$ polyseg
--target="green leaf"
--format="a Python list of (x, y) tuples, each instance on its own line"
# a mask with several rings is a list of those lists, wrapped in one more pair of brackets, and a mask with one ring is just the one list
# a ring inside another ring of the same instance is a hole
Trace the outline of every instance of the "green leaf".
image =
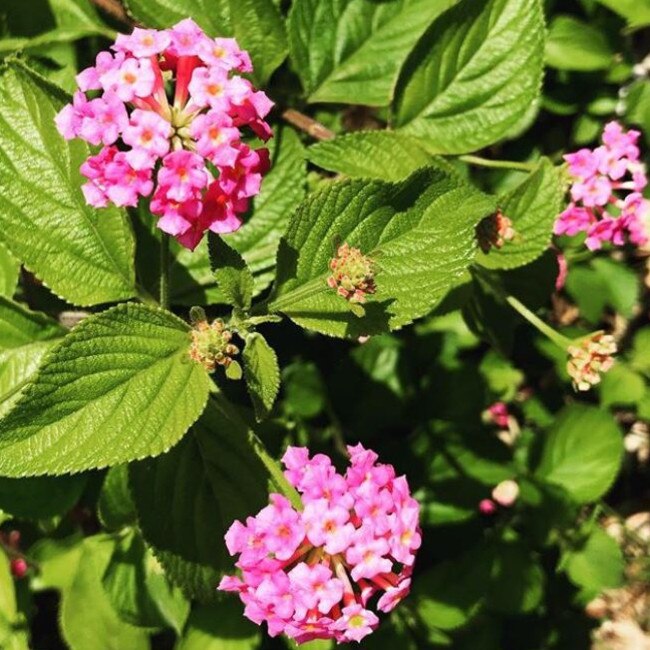
[(627, 365), (618, 360), (611, 369), (603, 375), (602, 380), (598, 387), (598, 391), (601, 398), (601, 402), (604, 407), (610, 407), (616, 405), (635, 405), (642, 400), (646, 392), (646, 385), (643, 377)]
[(630, 353), (631, 361), (631, 366), (636, 370), (643, 373), (647, 376), (650, 376), (650, 327), (646, 326), (637, 331), (632, 342), (632, 349)]
[(628, 92), (624, 99), (625, 105), (625, 117), (627, 122), (636, 125), (640, 126), (645, 136), (646, 142), (648, 142), (650, 137), (650, 80), (643, 78), (635, 81), (628, 86)]
[(111, 467), (107, 473), (103, 484), (98, 503), (98, 516), (103, 526), (108, 529), (118, 530), (126, 526), (134, 524), (136, 519), (135, 507), (129, 490), (128, 479), (128, 464)]
[(550, 23), (546, 47), (546, 62), (549, 66), (562, 70), (582, 71), (584, 72), (608, 69), (612, 63), (614, 53), (611, 48), (604, 33), (590, 24), (568, 15), (556, 15)]
[(479, 366), (479, 371), (486, 381), (489, 388), (497, 399), (508, 402), (513, 400), (519, 387), (525, 379), (524, 373), (511, 364), (510, 361), (495, 351), (491, 350), (484, 356)]
[(131, 650), (145, 650), (149, 648), (147, 633), (122, 621), (112, 607), (101, 582), (115, 547), (115, 541), (109, 536), (98, 535), (84, 539), (75, 575), (70, 587), (64, 591), (61, 607), (60, 622), (63, 636), (71, 650)]
[(209, 379), (202, 367), (190, 361), (188, 354), (190, 342), (187, 325), (171, 313), (137, 304), (123, 304), (84, 320), (50, 352), (33, 382), (25, 391), (15, 407), (0, 423), (0, 474), (15, 476), (68, 473), (118, 464), (163, 453), (177, 442), (201, 413), (207, 400)]
[(248, 621), (242, 616), (242, 606), (235, 598), (228, 598), (221, 602), (195, 607), (190, 615), (184, 634), (175, 647), (175, 650), (250, 650), (257, 647), (261, 636), (258, 628)]
[(277, 396), (280, 385), (280, 371), (276, 354), (261, 334), (253, 333), (246, 336), (245, 348), (242, 355), (244, 364), (246, 384), (254, 406), (257, 419), (262, 420), (266, 418), (271, 410)]
[[(427, 168), (419, 171), (402, 183), (370, 182), (358, 180), (334, 183), (307, 198), (293, 216), (278, 254), (278, 271), (276, 293), (269, 306), (269, 310), (284, 313), (301, 326), (334, 336), (356, 337), (398, 328), (430, 312), (465, 271), (475, 256), (475, 226), (479, 220), (494, 211), (492, 200), (445, 169)], [(327, 285), (330, 261), (334, 254), (337, 241), (357, 247), (377, 263), (377, 291), (365, 305), (366, 316), (361, 318), (351, 312), (347, 301)]]
[(145, 546), (140, 535), (132, 531), (118, 542), (102, 579), (102, 584), (111, 604), (122, 620), (137, 627), (156, 628), (171, 627), (180, 635), (191, 607), (178, 588), (169, 583), (162, 568), (151, 552)]
[(66, 514), (78, 501), (83, 491), (87, 481), (87, 475), (77, 475), (73, 476), (25, 478), (20, 479), (0, 477), (0, 510), (22, 519), (45, 519)]
[(25, 629), (27, 623), (22, 620), (18, 611), (14, 583), (10, 570), (10, 565), (8, 557), (4, 552), (0, 552), (0, 647), (4, 650), (28, 650), (29, 646), (27, 633)]
[(55, 22), (59, 28), (86, 28), (90, 30), (94, 29), (96, 34), (103, 34), (109, 36), (113, 34), (112, 30), (108, 29), (99, 17), (92, 3), (87, 0), (48, 0), (54, 16)]
[(480, 149), (507, 137), (526, 121), (539, 96), (543, 70), (544, 23), (540, 0), (489, 0), (482, 2), (463, 0), (435, 21), (421, 39), (402, 69), (397, 85), (394, 107), (394, 125), (405, 133), (417, 137), (432, 153), (463, 153)]
[(284, 396), (284, 405), (288, 412), (299, 417), (308, 419), (315, 417), (321, 413), (325, 407), (327, 390), (319, 370), (314, 362), (295, 362), (282, 369), (282, 380)]
[[(432, 157), (413, 138), (388, 130), (377, 131), (355, 132), (317, 143), (306, 150), (309, 161), (324, 169), (346, 175), (352, 178), (368, 178), (391, 181), (403, 180), (416, 170), (432, 163)], [(436, 164), (441, 164), (442, 159), (437, 159)]]
[(249, 52), (254, 68), (253, 77), (261, 84), (266, 83), (271, 75), (284, 60), (288, 52), (287, 35), (282, 17), (278, 9), (271, 0), (229, 0), (230, 18), (234, 34), (240, 46)]
[(334, 102), (383, 106), (389, 103), (400, 66), (423, 32), (437, 16), (453, 4), (454, 0), (397, 0), (387, 3), (370, 0), (295, 0), (289, 16), (289, 46), (294, 68), (299, 74), (311, 102)]
[(60, 325), (45, 315), (30, 311), (0, 296), (0, 415), (7, 413), (19, 398), (22, 391), (37, 369), (42, 358), (58, 338), (62, 337), (65, 331)]
[(124, 3), (130, 14), (147, 27), (167, 28), (189, 17), (196, 21), (211, 37), (232, 35), (232, 27), (230, 19), (230, 9), (229, 0), (125, 0)]
[(595, 0), (626, 19), (630, 27), (634, 29), (643, 27), (650, 24), (650, 0)]
[[(253, 207), (250, 217), (239, 231), (224, 236), (224, 240), (242, 255), (255, 276), (255, 295), (269, 286), (274, 276), (273, 272), (278, 244), (295, 206), (305, 197), (306, 167), (304, 157), (304, 149), (295, 131), (287, 127), (277, 130), (270, 143), (271, 169), (264, 179), (260, 193), (253, 201)], [(173, 303), (187, 304), (224, 302), (225, 298), (219, 290), (215, 289), (215, 279), (210, 267), (207, 244), (203, 243), (193, 252), (183, 249), (179, 252), (177, 259), (180, 266), (173, 267), (171, 289)]]
[(133, 235), (122, 211), (112, 207), (99, 211), (87, 206), (80, 188), (84, 181), (79, 171), (80, 166), (90, 153), (89, 148), (79, 140), (66, 143), (56, 130), (54, 117), (68, 97), (20, 63), (5, 65), (0, 74), (0, 175), (11, 178), (0, 197), (0, 240), (10, 252), (57, 294), (78, 305), (91, 305), (125, 299), (135, 295), (133, 262), (134, 246)]
[(565, 408), (559, 415), (551, 430), (547, 433), (540, 463), (536, 472), (537, 477), (564, 487), (577, 502), (584, 503), (595, 500), (607, 492), (617, 475), (623, 455), (623, 443), (621, 433), (613, 417), (608, 413), (595, 407), (578, 404), (574, 404)]
[(215, 399), (211, 399), (203, 415), (180, 444), (163, 456), (133, 464), (130, 468), (130, 482), (142, 534), (172, 581), (181, 586), (186, 594), (206, 602), (217, 597), (216, 586), (222, 573), (233, 571), (234, 564), (225, 546), (224, 535), (235, 519), (244, 520), (267, 504), (269, 490), (282, 492), (284, 488), (271, 474), (255, 451), (253, 435), (221, 395), (217, 394)]
[(528, 613), (536, 609), (539, 605), (543, 596), (545, 575), (539, 562), (523, 543), (515, 541), (497, 543), (493, 567), (486, 602), (487, 607), (493, 611), (505, 614), (517, 614)]
[(251, 305), (253, 295), (254, 283), (253, 275), (240, 254), (228, 245), (221, 236), (209, 232), (208, 245), (212, 270), (217, 281), (217, 285), (229, 304), (243, 310), (248, 311)]
[(8, 298), (12, 298), (17, 287), (20, 270), (20, 265), (17, 260), (11, 256), (4, 246), (0, 245), (0, 296)]
[(422, 574), (415, 583), (411, 598), (419, 618), (426, 626), (443, 630), (450, 630), (460, 627), (472, 617), (485, 595), (485, 588), (490, 576), (493, 559), (493, 550), (486, 544), (471, 550), (460, 557), (440, 563)]
[(620, 587), (623, 581), (624, 561), (621, 549), (616, 541), (600, 528), (594, 528), (582, 546), (565, 551), (562, 558), (562, 563), (569, 577), (574, 584), (587, 592), (588, 596), (592, 597), (597, 595), (605, 589)]
[(66, 591), (71, 585), (74, 580), (79, 562), (83, 552), (83, 534), (79, 531), (67, 537), (60, 539), (42, 538), (29, 549), (28, 557), (39, 567), (31, 581), (31, 587), (35, 592), (51, 589), (56, 589), (60, 591)]
[(499, 205), (503, 214), (512, 221), (516, 235), (513, 240), (505, 242), (501, 249), (493, 248), (487, 254), (481, 251), (477, 254), (477, 262), (486, 268), (497, 269), (511, 269), (526, 265), (538, 258), (550, 246), (554, 221), (561, 210), (564, 193), (559, 170), (552, 165), (548, 159), (543, 158), (532, 173), (518, 186), (507, 194), (499, 198)]

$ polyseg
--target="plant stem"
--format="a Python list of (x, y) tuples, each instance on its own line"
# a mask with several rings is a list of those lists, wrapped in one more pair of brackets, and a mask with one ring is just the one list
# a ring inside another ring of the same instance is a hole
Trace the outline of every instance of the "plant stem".
[(306, 133), (317, 140), (326, 140), (333, 139), (336, 135), (334, 132), (312, 118), (294, 109), (286, 109), (282, 114), (283, 119), (287, 122)]
[(564, 336), (555, 330), (530, 310), (514, 296), (508, 295), (505, 298), (506, 302), (526, 320), (563, 350), (567, 350), (568, 347), (573, 344), (572, 340)]
[(169, 309), (169, 269), (170, 253), (169, 249), (170, 243), (170, 237), (167, 233), (162, 233), (160, 252), (160, 289), (159, 300), (160, 306), (164, 309)]
[(500, 160), (492, 160), (472, 155), (460, 155), (458, 159), (469, 164), (491, 168), (504, 169), (509, 169), (521, 171), (532, 171), (537, 167), (536, 163), (527, 163), (514, 161)]

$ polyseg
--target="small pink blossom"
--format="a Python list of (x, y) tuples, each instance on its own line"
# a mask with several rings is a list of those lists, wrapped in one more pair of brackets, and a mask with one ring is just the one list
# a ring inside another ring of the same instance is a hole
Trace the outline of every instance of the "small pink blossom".
[(360, 604), (352, 604), (342, 610), (342, 616), (334, 625), (334, 629), (343, 633), (341, 638), (346, 641), (354, 641), (359, 642), (373, 631), (379, 623), (377, 616), (372, 612), (363, 608)]
[(572, 236), (580, 232), (586, 232), (595, 220), (593, 213), (589, 210), (583, 207), (578, 207), (572, 202), (564, 212), (559, 215), (555, 223), (554, 229), (554, 233), (558, 235), (565, 235)]
[(166, 31), (160, 31), (152, 29), (144, 29), (135, 27), (130, 35), (122, 34), (118, 34), (113, 49), (130, 54), (138, 58), (142, 58), (154, 56), (161, 53), (171, 45), (171, 35)]
[(208, 65), (212, 66), (221, 67), (227, 71), (234, 70), (242, 72), (252, 72), (253, 68), (248, 53), (240, 49), (235, 39), (229, 38), (215, 38), (214, 40), (206, 39), (202, 39), (199, 43), (197, 50), (197, 54), (202, 61)]
[(179, 150), (170, 153), (163, 158), (163, 164), (158, 173), (158, 185), (169, 188), (166, 193), (167, 198), (180, 202), (187, 201), (197, 196), (197, 192), (206, 187), (209, 181), (209, 174), (206, 168), (202, 157), (189, 151)]
[(169, 152), (170, 144), (169, 139), (172, 133), (171, 124), (155, 112), (136, 109), (131, 115), (130, 123), (124, 130), (122, 137), (124, 142), (133, 148), (126, 153), (127, 160), (135, 169), (151, 169), (158, 158), (165, 156)]
[(240, 131), (234, 127), (232, 119), (226, 114), (211, 110), (209, 112), (198, 116), (192, 123), (189, 134), (196, 140), (196, 151), (215, 165), (219, 167), (234, 167), (238, 160), (240, 148)]

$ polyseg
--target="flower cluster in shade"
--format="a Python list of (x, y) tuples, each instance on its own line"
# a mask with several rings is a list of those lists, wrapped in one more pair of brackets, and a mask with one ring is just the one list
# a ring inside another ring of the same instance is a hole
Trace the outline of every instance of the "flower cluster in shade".
[(374, 265), (373, 260), (363, 254), (360, 249), (349, 246), (346, 242), (338, 247), (336, 255), (330, 262), (331, 273), (327, 279), (327, 285), (351, 303), (365, 303), (367, 295), (376, 293), (376, 285), (374, 277)]
[(485, 254), (489, 253), (492, 248), (501, 249), (506, 243), (514, 240), (517, 234), (510, 219), (504, 215), (501, 211), (497, 211), (494, 215), (487, 217), (480, 222), (477, 227), (477, 237), (480, 248)]
[(609, 370), (614, 364), (613, 356), (617, 351), (617, 346), (613, 336), (601, 332), (597, 332), (592, 335), (576, 342), (567, 349), (568, 354), (567, 371), (572, 380), (575, 390), (586, 391), (601, 381), (601, 375)]
[(284, 455), (285, 476), (301, 495), (303, 510), (296, 510), (284, 496), (272, 493), (269, 505), (244, 523), (235, 521), (225, 536), (230, 555), (240, 555), (237, 564), (242, 576), (225, 576), (218, 589), (238, 593), (245, 606), (244, 615), (257, 624), (266, 623), (271, 637), (283, 633), (300, 644), (315, 639), (334, 639), (338, 642), (360, 641), (377, 627), (379, 620), (375, 610), (388, 613), (409, 593), (416, 552), (421, 543), (418, 503), (412, 498), (406, 478), (397, 475), (391, 465), (377, 463), (378, 455), (360, 445), (348, 448), (351, 463), (344, 476), (337, 472), (328, 456), (319, 453), (311, 459), (306, 448), (290, 447)]
[(192, 341), (189, 354), (192, 359), (203, 366), (209, 372), (213, 372), (218, 365), (227, 368), (234, 363), (233, 358), (239, 353), (239, 349), (231, 342), (233, 334), (227, 327), (222, 319), (215, 319), (212, 323), (202, 320), (196, 323), (191, 331)]
[(616, 122), (610, 122), (605, 126), (602, 138), (602, 145), (593, 150), (584, 148), (564, 156), (573, 180), (570, 190), (572, 200), (568, 207), (557, 217), (554, 228), (554, 234), (572, 236), (582, 232), (586, 233), (586, 246), (591, 250), (600, 249), (605, 241), (619, 247), (628, 241), (638, 246), (643, 246), (648, 242), (650, 234), (648, 230), (649, 205), (642, 193), (647, 184), (645, 168), (639, 159), (640, 153), (637, 142), (641, 132), (632, 130), (626, 131)]
[(157, 226), (188, 248), (194, 249), (208, 229), (222, 234), (237, 230), (251, 198), (259, 192), (261, 180), (269, 165), (268, 151), (264, 148), (252, 149), (241, 138), (249, 130), (265, 142), (272, 134), (265, 119), (273, 104), (266, 95), (237, 73), (252, 72), (249, 55), (240, 49), (234, 39), (210, 38), (189, 18), (166, 30), (134, 29), (130, 35), (119, 34), (110, 51), (102, 51), (94, 64), (77, 75), (78, 88), (71, 104), (66, 105), (56, 117), (57, 128), (66, 139), (80, 138), (101, 149), (86, 160), (80, 170), (87, 180), (82, 188), (86, 201), (93, 206), (136, 206), (141, 197), (150, 197), (150, 211), (159, 217)]

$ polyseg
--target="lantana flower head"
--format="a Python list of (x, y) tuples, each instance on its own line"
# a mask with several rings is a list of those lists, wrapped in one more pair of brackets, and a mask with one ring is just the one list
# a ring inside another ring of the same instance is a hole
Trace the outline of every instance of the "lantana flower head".
[(601, 332), (597, 332), (568, 347), (568, 354), (567, 371), (572, 380), (575, 390), (586, 391), (601, 381), (601, 375), (611, 369), (614, 363), (613, 355), (617, 352), (617, 346), (613, 336)]
[(348, 447), (351, 463), (345, 475), (339, 474), (326, 455), (318, 454), (310, 458), (307, 448), (290, 447), (284, 455), (285, 476), (301, 495), (303, 510), (296, 510), (284, 496), (271, 493), (270, 504), (245, 522), (235, 521), (226, 534), (226, 544), (230, 554), (239, 556), (236, 564), (242, 575), (224, 577), (218, 589), (237, 593), (245, 606), (244, 615), (258, 625), (266, 621), (271, 637), (283, 633), (300, 644), (315, 639), (334, 639), (338, 642), (360, 641), (379, 625), (377, 611), (390, 612), (409, 593), (412, 569), (421, 540), (418, 503), (412, 498), (405, 476), (397, 477), (392, 466), (377, 463), (378, 455), (360, 445)]
[(327, 280), (327, 285), (351, 303), (365, 303), (367, 295), (376, 293), (375, 272), (375, 266), (373, 260), (362, 253), (360, 249), (343, 242), (337, 249), (336, 256), (330, 260), (330, 267), (331, 273)]
[(269, 167), (268, 151), (263, 148), (253, 149), (242, 141), (246, 128), (266, 142), (272, 132), (265, 119), (273, 105), (267, 96), (239, 74), (253, 71), (250, 58), (233, 39), (210, 38), (189, 18), (166, 30), (136, 29), (129, 35), (119, 34), (110, 51), (101, 52), (93, 65), (79, 73), (72, 103), (64, 107), (56, 117), (57, 128), (66, 139), (80, 138), (101, 149), (81, 166), (81, 172), (88, 180), (82, 188), (86, 201), (94, 207), (119, 206), (136, 206), (142, 197), (150, 197), (150, 212), (159, 217), (157, 227), (176, 238), (185, 247), (194, 249), (208, 229), (221, 234), (237, 230), (251, 198), (259, 192), (262, 177)]
[(566, 209), (557, 217), (554, 228), (554, 234), (572, 236), (582, 232), (586, 233), (586, 246), (591, 250), (600, 249), (605, 241), (620, 247), (627, 241), (639, 246), (645, 245), (650, 238), (649, 222), (650, 216), (650, 206), (642, 193), (647, 184), (647, 179), (644, 165), (639, 161), (640, 153), (637, 142), (641, 132), (633, 130), (625, 131), (618, 122), (610, 122), (605, 127), (602, 137), (602, 145), (593, 150), (584, 148), (564, 156), (572, 181), (570, 191), (572, 200)]

